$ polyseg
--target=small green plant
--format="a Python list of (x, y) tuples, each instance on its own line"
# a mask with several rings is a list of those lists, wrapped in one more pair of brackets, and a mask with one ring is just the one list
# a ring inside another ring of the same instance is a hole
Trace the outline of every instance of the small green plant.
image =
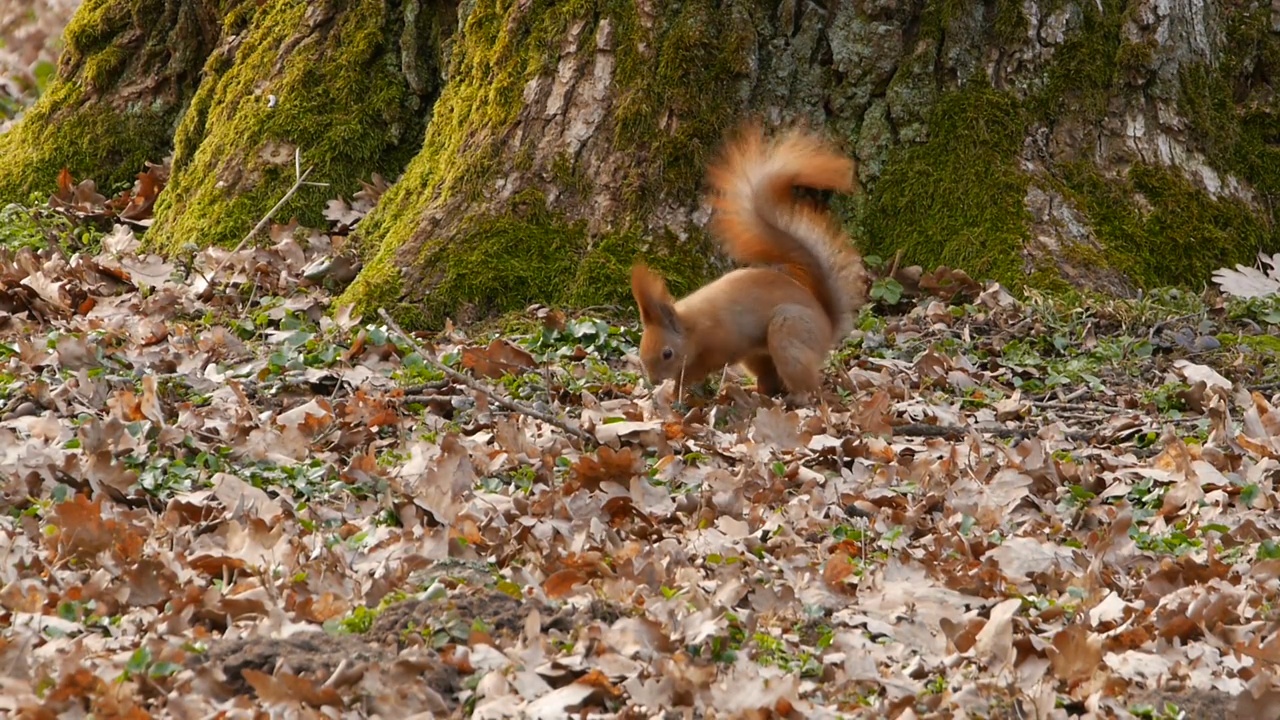
[(1146, 403), (1154, 406), (1159, 413), (1169, 415), (1176, 415), (1188, 409), (1184, 394), (1191, 389), (1184, 383), (1175, 382), (1165, 384), (1143, 393), (1142, 400)]
[(520, 344), (538, 359), (543, 361), (554, 358), (571, 358), (583, 353), (589, 356), (604, 359), (616, 359), (636, 352), (639, 341), (639, 333), (634, 327), (614, 326), (600, 319), (587, 317), (568, 321), (563, 329), (544, 327), (539, 334), (520, 339)]
[(103, 233), (90, 223), (78, 223), (45, 205), (26, 206), (14, 203), (0, 208), (0, 248), (19, 250), (25, 248), (37, 251), (50, 247), (59, 247), (66, 255), (81, 251), (96, 253), (100, 248)]
[(135, 678), (143, 678), (158, 679), (172, 676), (181, 670), (181, 666), (175, 663), (165, 661), (159, 662), (154, 662), (150, 650), (144, 647), (140, 647), (131, 655), (121, 676), (121, 680), (127, 680)]
[(762, 665), (777, 667), (791, 673), (797, 672), (803, 677), (813, 678), (821, 675), (821, 663), (809, 653), (805, 651), (790, 652), (784, 640), (762, 632), (756, 632), (752, 638), (755, 649), (753, 656), (756, 662)]
[(357, 606), (351, 610), (347, 617), (343, 618), (339, 623), (340, 631), (350, 634), (363, 634), (370, 630), (379, 612), (364, 606)]
[(900, 282), (895, 279), (890, 277), (876, 279), (872, 285), (870, 292), (870, 298), (883, 304), (890, 306), (895, 305), (901, 301), (904, 289)]
[(1167, 701), (1159, 708), (1149, 705), (1134, 705), (1129, 708), (1129, 712), (1136, 717), (1146, 720), (1190, 720), (1187, 716), (1185, 711), (1181, 710), (1175, 703)]
[(1257, 553), (1257, 558), (1259, 561), (1266, 560), (1273, 560), (1280, 559), (1280, 544), (1273, 539), (1265, 539), (1260, 544)]
[(1190, 534), (1186, 530), (1183, 522), (1180, 522), (1166, 533), (1154, 535), (1138, 528), (1136, 523), (1129, 533), (1138, 548), (1151, 553), (1180, 556), (1204, 546), (1203, 539)]

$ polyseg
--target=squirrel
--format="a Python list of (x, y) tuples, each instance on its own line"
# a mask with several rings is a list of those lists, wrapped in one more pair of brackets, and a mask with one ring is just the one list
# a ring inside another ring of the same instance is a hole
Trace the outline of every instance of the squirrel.
[(745, 123), (728, 141), (708, 169), (712, 214), (709, 229), (732, 259), (744, 265), (675, 301), (662, 278), (640, 261), (632, 266), (631, 285), (643, 326), (639, 355), (646, 374), (654, 385), (673, 378), (682, 388), (729, 364), (740, 364), (756, 378), (756, 391), (764, 395), (786, 394), (795, 401), (818, 391), (827, 353), (851, 329), (854, 313), (866, 300), (866, 271), (861, 258), (826, 207), (794, 197), (796, 187), (847, 193), (856, 189), (855, 162), (815, 134), (795, 127), (768, 141), (758, 121)]

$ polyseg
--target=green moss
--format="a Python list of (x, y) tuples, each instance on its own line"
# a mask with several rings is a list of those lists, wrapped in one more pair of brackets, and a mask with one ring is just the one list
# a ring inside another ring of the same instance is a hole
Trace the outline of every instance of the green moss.
[(1063, 175), (1068, 193), (1089, 217), (1096, 235), (1105, 250), (1108, 265), (1123, 272), (1143, 287), (1204, 284), (1214, 269), (1252, 260), (1258, 248), (1268, 246), (1268, 228), (1253, 210), (1240, 201), (1213, 198), (1171, 169), (1140, 164), (1132, 167), (1126, 180), (1105, 179), (1090, 165), (1078, 164), (1065, 167)]
[[(485, 180), (497, 165), (494, 144), (517, 118), (528, 62), (521, 62), (520, 51), (528, 46), (530, 12), (514, 13), (515, 0), (477, 0), (455, 37), (449, 67), (449, 82), (434, 105), (422, 149), (406, 168), (403, 176), (381, 200), (373, 212), (363, 221), (356, 238), (376, 274), (386, 275), (381, 266), (395, 263), (393, 254), (418, 227), (418, 215), (426, 201), (442, 202), (460, 187), (469, 190), (464, 194), (478, 199)], [(346, 297), (360, 297), (370, 289), (363, 283), (356, 283)], [(516, 15), (516, 22), (505, 22), (509, 13)]]
[[(415, 319), (433, 328), (465, 306), (478, 318), (520, 309), (536, 302), (581, 307), (595, 305), (631, 306), (628, 281), (630, 266), (645, 244), (640, 233), (632, 229), (606, 235), (589, 244), (585, 221), (573, 221), (549, 209), (544, 195), (529, 189), (516, 197), (506, 215), (483, 215), (472, 218), (452, 237), (426, 247), (420, 261), (432, 283)], [(652, 258), (654, 268), (672, 278), (671, 290), (679, 295), (692, 289), (686, 278), (709, 272), (707, 242), (699, 236), (678, 244), (686, 253)], [(396, 298), (383, 291), (378, 299), (394, 305)]]
[[(341, 7), (295, 0), (264, 5), (253, 19), (233, 60), (214, 56), (206, 66), (206, 78), (176, 134), (173, 177), (157, 204), (155, 224), (146, 237), (148, 247), (171, 252), (184, 243), (227, 245), (238, 241), (286, 192), (295, 180), (294, 148), (300, 149), (303, 167), (315, 166), (309, 181), (328, 184), (324, 187), (304, 186), (279, 212), (276, 219), (295, 217), (304, 224), (322, 225), (325, 202), (336, 195), (351, 195), (372, 172), (394, 178), (416, 152), (426, 112), (396, 69), (399, 62), (395, 41), (399, 18), (388, 14), (385, 3), (363, 0)], [(329, 23), (316, 30), (316, 15), (331, 16)]]
[(1229, 348), (1239, 345), (1243, 345), (1258, 353), (1280, 357), (1280, 337), (1265, 335), (1243, 335), (1223, 333), (1216, 336), (1223, 346)]
[[(598, 239), (580, 262), (574, 285), (563, 300), (573, 306), (602, 305), (623, 306), (628, 314), (635, 314), (634, 302), (630, 294), (629, 282), (630, 268), (635, 261), (642, 258), (652, 268), (666, 279), (670, 291), (677, 297), (691, 292), (718, 270), (713, 260), (715, 250), (712, 239), (700, 230), (694, 230), (688, 237), (680, 238), (665, 230), (659, 238), (645, 238), (639, 230), (632, 229), (610, 234)], [(666, 252), (654, 252), (653, 247), (665, 248)]]
[[(566, 151), (557, 154), (552, 163), (550, 170), (552, 180), (561, 192), (574, 193), (580, 198), (585, 198), (594, 185), (581, 166)], [(532, 168), (532, 159), (530, 155), (526, 171)]]
[(344, 296), (335, 303), (335, 307), (340, 307), (350, 302), (352, 297), (361, 299), (358, 310), (369, 320), (373, 320), (378, 309), (385, 309), (401, 324), (413, 328), (426, 327), (425, 320), (417, 303), (402, 301), (403, 279), (398, 265), (388, 259), (379, 258), (363, 268)]
[(1189, 120), (1192, 134), (1202, 145), (1210, 163), (1220, 171), (1235, 175), (1246, 181), (1257, 192), (1268, 198), (1267, 204), (1274, 208), (1280, 197), (1280, 100), (1276, 99), (1269, 83), (1257, 79), (1280, 77), (1280, 37), (1269, 32), (1271, 14), (1264, 8), (1238, 9), (1226, 25), (1228, 41), (1222, 62), (1216, 66), (1196, 65), (1185, 67), (1180, 76), (1179, 106)]
[(87, 56), (108, 46), (126, 26), (131, 15), (130, 4), (116, 0), (86, 0), (80, 6), (64, 31), (66, 61), (74, 64)]
[(546, 208), (544, 199), (533, 192), (515, 200), (509, 215), (500, 217), (488, 216), (475, 217), (459, 230), (457, 238), (428, 248), (422, 259), (429, 276), (439, 274), (427, 299), (430, 320), (443, 320), (443, 312), (466, 305), (475, 305), (482, 314), (515, 309), (569, 287), (573, 279), (581, 249), (585, 244), (585, 228), (583, 223), (561, 224)]
[(992, 26), (996, 39), (1005, 44), (1014, 44), (1025, 40), (1030, 28), (1029, 21), (1022, 9), (1022, 2), (1012, 2), (1006, 1), (996, 3), (996, 12)]
[(1014, 45), (1025, 41), (1030, 27), (1029, 21), (1022, 9), (1022, 3), (1002, 0), (990, 3), (979, 0), (935, 0), (924, 5), (921, 11), (920, 29), (923, 36), (942, 40), (956, 20), (969, 13), (980, 13), (981, 29), (985, 37), (1005, 45)]
[[(665, 201), (692, 202), (700, 187), (706, 163), (741, 107), (733, 84), (746, 76), (756, 42), (751, 3), (719, 4), (701, 0), (663, 8), (652, 27), (627, 0), (577, 0), (573, 2), (476, 0), (453, 42), (448, 84), (435, 106), (422, 151), (359, 229), (358, 242), (368, 262), (362, 276), (343, 297), (365, 311), (396, 302), (413, 302), (420, 291), (428, 320), (434, 322), (466, 305), (486, 314), (538, 302), (630, 304), (626, 270), (637, 257), (644, 257), (661, 269), (669, 257), (673, 288), (689, 288), (708, 276), (711, 254), (703, 238), (644, 237), (652, 209)], [(566, 32), (581, 21), (579, 53), (595, 53), (595, 36), (606, 21), (615, 53), (611, 142), (616, 153), (634, 159), (622, 169), (620, 205), (608, 222), (613, 229), (603, 236), (590, 236), (583, 218), (598, 211), (589, 201), (593, 183), (567, 154), (541, 159), (532, 149), (540, 139), (526, 133), (523, 147), (507, 146), (523, 106), (523, 91), (531, 80), (550, 75), (561, 60)], [(498, 173), (510, 177), (512, 168), (534, 193), (520, 193), (520, 204), (490, 197)], [(412, 258), (402, 248), (412, 237), (430, 234), (433, 238)], [(551, 187), (556, 190), (554, 210), (541, 199)]]
[(708, 2), (687, 2), (666, 8), (658, 17), (663, 24), (652, 38), (642, 27), (635, 2), (616, 0), (607, 4), (606, 12), (615, 25), (617, 34), (616, 107), (615, 149), (642, 159), (631, 166), (626, 199), (641, 213), (672, 192), (690, 195), (699, 188), (709, 158), (722, 141), (726, 130), (737, 121), (742, 99), (737, 85), (749, 72), (757, 41), (754, 21), (739, 2), (722, 6)]
[(1141, 42), (1122, 42), (1117, 50), (1116, 57), (1117, 70), (1132, 79), (1136, 79), (1149, 72), (1157, 45), (1155, 39), (1149, 38)]
[[(56, 80), (17, 126), (0, 137), (0, 201), (26, 201), (32, 194), (54, 191), (59, 170), (66, 166), (77, 180), (92, 178), (106, 194), (128, 186), (147, 161), (158, 161), (168, 154), (173, 124), (194, 81), (194, 73), (185, 74), (203, 62), (199, 56), (205, 41), (192, 26), (195, 12), (174, 9), (161, 0), (88, 0), (81, 5), (65, 31), (66, 44)], [(129, 86), (133, 91), (127, 99), (112, 96), (116, 85)], [(168, 43), (183, 43), (185, 49), (173, 55)]]
[(100, 103), (89, 102), (78, 82), (57, 81), (27, 113), (18, 125), (0, 137), (0, 203), (26, 201), (34, 192), (53, 192), (59, 171), (66, 166), (77, 181), (91, 176), (104, 193), (111, 193), (129, 185), (147, 160), (157, 161), (166, 155), (171, 115), (151, 107), (132, 107), (119, 111)]
[(1033, 117), (1050, 122), (1068, 117), (1101, 118), (1105, 113), (1123, 62), (1133, 61), (1132, 48), (1122, 53), (1122, 31), (1126, 0), (1099, 0), (1077, 4), (1082, 16), (1081, 25), (1055, 52), (1047, 70), (1044, 84), (1038, 92), (1028, 99), (1026, 106)]
[[(1125, 82), (1142, 82), (1155, 50), (1153, 44), (1127, 42), (1122, 29), (1132, 6), (1120, 0), (1078, 4), (1080, 23), (1056, 51), (1042, 85), (1020, 104), (983, 86), (944, 92), (926, 119), (930, 141), (893, 150), (883, 175), (868, 200), (862, 222), (868, 251), (886, 255), (902, 248), (908, 261), (961, 266), (973, 274), (1016, 283), (1025, 276), (1020, 255), (1027, 219), (1024, 207), (1026, 180), (1014, 164), (1028, 123), (1078, 122), (1088, 127), (1106, 116), (1111, 99)], [(1140, 164), (1122, 179), (1104, 178), (1085, 160), (1040, 179), (1072, 199), (1094, 229), (1102, 248), (1074, 244), (1061, 250), (1075, 265), (1117, 268), (1142, 286), (1203, 283), (1213, 268), (1250, 260), (1257, 249), (1278, 248), (1274, 219), (1237, 200), (1213, 198), (1171, 170)], [(1280, 40), (1270, 33), (1267, 7), (1232, 7), (1225, 15), (1230, 46), (1219, 66), (1186, 68), (1180, 102), (1192, 119), (1192, 138), (1203, 139), (1214, 167), (1245, 180), (1264, 197), (1262, 207), (1273, 207), (1280, 196), (1280, 113), (1273, 97), (1264, 94), (1242, 104), (1241, 89), (1257, 83), (1257, 77), (1280, 77)], [(966, 0), (946, 0), (926, 7), (921, 34), (942, 33), (974, 5)], [(997, 33), (1012, 38), (1018, 25), (1002, 19), (999, 3), (983, 15)], [(1053, 267), (1034, 269), (1028, 283), (1041, 287), (1062, 283)]]
[(108, 47), (87, 58), (84, 64), (83, 75), (85, 81), (90, 89), (96, 92), (100, 92), (110, 86), (122, 71), (128, 60), (130, 54), (125, 49), (117, 47)]
[(1046, 264), (1036, 268), (1026, 279), (1025, 286), (1031, 287), (1048, 294), (1059, 295), (1068, 295), (1076, 292), (1076, 288), (1066, 281), (1056, 267)]
[[(1233, 7), (1222, 19), (1227, 41), (1219, 63), (1214, 65), (1198, 64), (1182, 68), (1178, 98), (1179, 108), (1189, 121), (1190, 134), (1203, 150), (1208, 161), (1219, 173), (1242, 179), (1257, 196), (1262, 213), (1230, 200), (1209, 202), (1206, 195), (1183, 187), (1168, 195), (1172, 201), (1185, 201), (1185, 207), (1170, 209), (1170, 214), (1191, 226), (1177, 229), (1184, 236), (1202, 237), (1207, 241), (1199, 251), (1208, 268), (1251, 262), (1256, 251), (1273, 252), (1280, 249), (1280, 237), (1275, 208), (1280, 196), (1280, 105), (1265, 78), (1280, 77), (1280, 38), (1270, 32), (1270, 10), (1264, 6), (1244, 5)], [(1207, 279), (1205, 270), (1190, 276), (1199, 281)], [(1171, 238), (1175, 249), (1185, 239)], [(1191, 253), (1194, 249), (1187, 247), (1176, 252)]]
[(863, 221), (866, 251), (888, 257), (901, 248), (904, 262), (960, 266), (975, 277), (995, 279), (1015, 287), (1026, 280), (1021, 251), (1027, 238), (1028, 215), (1023, 205), (1028, 181), (1015, 165), (1024, 132), (1024, 119), (1013, 96), (978, 84), (941, 96), (929, 118), (929, 142), (893, 149), (873, 195), (868, 200)]

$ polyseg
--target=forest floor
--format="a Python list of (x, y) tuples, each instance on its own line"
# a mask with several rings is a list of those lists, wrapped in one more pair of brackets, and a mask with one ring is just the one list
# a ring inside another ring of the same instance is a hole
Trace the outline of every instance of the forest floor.
[(333, 250), (330, 236), (275, 226), (265, 248), (205, 251), (174, 262), (141, 254), (127, 225), (104, 233), (48, 208), (0, 212), (0, 716), (249, 717), (255, 709), (297, 717), (655, 717), (865, 717), (869, 718), (1280, 717), (1278, 598), (1280, 507), (1280, 301), (1162, 292), (1132, 301), (1011, 294), (964, 281), (947, 301), (923, 292), (867, 307), (853, 336), (831, 359), (823, 404), (791, 410), (749, 393), (732, 375), (676, 405), (669, 387), (651, 390), (638, 380), (635, 326), (537, 308), (503, 323), (405, 339), (376, 317), (354, 318), (313, 281)]
[[(331, 238), (276, 226), (267, 248), (200, 253), (173, 263), (139, 254), (132, 230), (105, 222), (107, 199), (66, 179), (61, 207), (0, 209), (0, 715), (6, 717), (363, 717), (831, 717), (870, 718), (1280, 718), (1280, 545), (1274, 540), (1280, 521), (1280, 299), (1242, 300), (1166, 291), (1135, 300), (1025, 296), (959, 281), (957, 294), (882, 296), (831, 361), (823, 404), (794, 410), (749, 394), (735, 376), (699, 389), (687, 406), (640, 382), (628, 309), (570, 317), (542, 307), (489, 325), (406, 339), (376, 317), (352, 318), (314, 278), (342, 274)], [(0, 0), (0, 130), (36, 97), (53, 72), (60, 32), (78, 0)], [(115, 207), (142, 226), (162, 177)], [(333, 207), (335, 223), (355, 221), (368, 203)]]

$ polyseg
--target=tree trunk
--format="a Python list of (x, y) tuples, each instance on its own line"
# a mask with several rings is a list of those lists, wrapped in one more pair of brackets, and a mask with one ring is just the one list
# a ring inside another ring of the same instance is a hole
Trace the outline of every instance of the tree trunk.
[(67, 30), (68, 45), (55, 84), (14, 130), (0, 137), (0, 200), (23, 200), (29, 192), (51, 190), (60, 168), (67, 167), (76, 178), (93, 177), (104, 190), (129, 184), (147, 160), (155, 162), (172, 152), (171, 179), (157, 202), (155, 221), (145, 238), (151, 248), (166, 250), (237, 242), (295, 181), (295, 148), (305, 166), (316, 166), (310, 182), (279, 213), (319, 228), (326, 202), (337, 194), (350, 197), (373, 172), (395, 177), (416, 152), (439, 85), (440, 42), (451, 30), (457, 7), (447, 2), (344, 0), (271, 2), (187, 0), (87, 0)]
[(688, 290), (719, 266), (702, 232), (696, 198), (705, 161), (740, 113), (750, 85), (763, 15), (756, 3), (692, 1), (659, 9), (629, 0), (559, 3), (517, 0), (474, 0), (454, 43), (448, 82), (435, 108), (422, 150), (359, 231), (370, 261), (346, 296), (366, 307), (393, 304), (411, 325), (434, 325), (448, 312), (466, 319), (479, 314), (519, 308), (533, 302), (629, 305), (626, 275), (633, 259), (643, 253), (671, 279), (675, 291)]
[(1251, 261), (1257, 251), (1280, 249), (1273, 208), (1280, 191), (1280, 118), (1273, 82), (1280, 72), (1280, 3), (1090, 0), (1083, 2), (799, 2), (580, 3), (553, 5), (478, 0), (455, 46), (450, 80), (432, 120), (426, 145), (362, 235), (373, 259), (347, 297), (370, 306), (402, 300), (429, 325), (443, 312), (513, 308), (530, 301), (627, 304), (625, 266), (639, 253), (658, 263), (685, 290), (706, 276), (708, 254), (697, 195), (704, 162), (727, 127), (749, 111), (779, 122), (797, 118), (828, 125), (857, 157), (867, 195), (841, 205), (863, 251), (933, 266), (939, 262), (1010, 283), (1062, 284), (1119, 292), (1159, 284), (1202, 283), (1215, 267)]
[(176, 119), (194, 94), (204, 59), (218, 38), (218, 16), (204, 3), (173, 0), (85, 0), (64, 33), (66, 47), (59, 61), (58, 79), (16, 127), (0, 136), (0, 201), (25, 201), (32, 192), (53, 190), (60, 168), (67, 167), (77, 178), (92, 175), (103, 189), (131, 182), (147, 160), (158, 161), (168, 153)]
[(224, 36), (206, 64), (202, 81), (176, 131), (173, 147), (172, 179), (157, 202), (155, 224), (145, 239), (150, 247), (173, 251), (187, 242), (200, 246), (236, 243), (288, 190), (297, 178), (296, 155), (302, 168), (315, 167), (309, 182), (280, 210), (280, 218), (294, 217), (309, 227), (323, 227), (325, 202), (336, 196), (350, 197), (374, 173), (395, 178), (418, 150), (432, 103), (439, 91), (439, 37), (449, 29), (454, 7), (445, 2), (362, 0), (288, 1), (237, 5), (224, 19)]
[[(942, 263), (1012, 284), (1071, 285), (1123, 293), (1161, 283), (1200, 284), (1214, 268), (1280, 249), (1274, 206), (1280, 195), (1280, 3), (1273, 0), (826, 0), (687, 0), (677, 3), (622, 0), (465, 0), (460, 7), (383, 2), (253, 3), (163, 5), (170, 29), (143, 34), (107, 10), (147, 3), (95, 0), (80, 11), (55, 91), (0, 143), (0, 198), (51, 187), (62, 163), (86, 174), (127, 178), (169, 141), (162, 129), (176, 125), (173, 180), (162, 195), (148, 242), (158, 248), (235, 241), (283, 194), (293, 180), (292, 147), (330, 188), (301, 191), (283, 212), (317, 225), (324, 202), (375, 172), (404, 174), (357, 231), (367, 265), (345, 296), (367, 310), (384, 305), (418, 327), (538, 303), (630, 305), (625, 270), (638, 255), (659, 267), (681, 293), (724, 266), (702, 232), (706, 210), (699, 201), (703, 167), (725, 132), (747, 114), (824, 124), (858, 159), (866, 195), (836, 202), (863, 251), (929, 266)], [(43, 135), (79, 136), (48, 119), (89, 110), (114, 118), (111, 132), (75, 154)], [(167, 105), (120, 102), (150, 72), (165, 81)], [(134, 81), (102, 84), (99, 57), (126, 57)], [(149, 56), (108, 52), (121, 44), (154, 47), (161, 37), (188, 51)], [(154, 132), (117, 132), (128, 121)]]

